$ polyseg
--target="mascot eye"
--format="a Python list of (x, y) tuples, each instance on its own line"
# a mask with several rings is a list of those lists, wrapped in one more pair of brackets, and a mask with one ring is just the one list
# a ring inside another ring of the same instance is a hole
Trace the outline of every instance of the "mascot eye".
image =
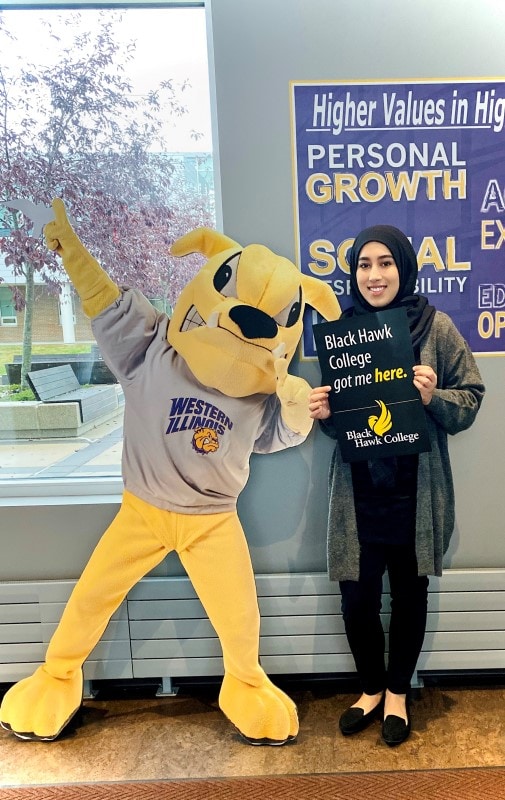
[(291, 327), (297, 322), (301, 314), (302, 302), (302, 298), (301, 287), (297, 298), (292, 300), (281, 312), (274, 317), (277, 324), (283, 327)]
[(220, 266), (214, 276), (213, 283), (216, 290), (227, 297), (237, 297), (237, 269), (241, 253), (238, 253)]

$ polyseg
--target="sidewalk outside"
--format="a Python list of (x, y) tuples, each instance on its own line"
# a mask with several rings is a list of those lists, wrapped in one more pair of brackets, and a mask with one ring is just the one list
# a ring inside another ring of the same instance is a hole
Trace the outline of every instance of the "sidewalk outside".
[(0, 441), (0, 480), (46, 478), (120, 476), (122, 447), (124, 406), (121, 406), (116, 415), (111, 419), (88, 431), (86, 435), (63, 439), (17, 439)]

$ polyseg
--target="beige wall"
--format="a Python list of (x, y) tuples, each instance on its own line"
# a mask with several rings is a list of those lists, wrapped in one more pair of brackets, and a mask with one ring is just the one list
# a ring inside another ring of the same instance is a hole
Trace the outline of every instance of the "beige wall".
[[(478, 78), (504, 75), (505, 3), (501, 0), (464, 1), (453, 0), (267, 0), (210, 0), (219, 157), (220, 161), (223, 232), (242, 243), (260, 242), (293, 259), (295, 254), (289, 82), (308, 80), (385, 80)], [(326, 569), (327, 473), (333, 445), (317, 428), (304, 445), (280, 453), (252, 458), (250, 479), (239, 501), (241, 517), (251, 548), (255, 570), (261, 573)], [(444, 566), (453, 568), (505, 567), (505, 545), (501, 501), (505, 471), (505, 451), (502, 432), (505, 379), (504, 358), (479, 358), (479, 364), (488, 391), (475, 426), (449, 439), (456, 491), (456, 529)], [(314, 386), (322, 379), (316, 363), (308, 362), (292, 365)], [(499, 166), (500, 186), (504, 183), (504, 164)]]

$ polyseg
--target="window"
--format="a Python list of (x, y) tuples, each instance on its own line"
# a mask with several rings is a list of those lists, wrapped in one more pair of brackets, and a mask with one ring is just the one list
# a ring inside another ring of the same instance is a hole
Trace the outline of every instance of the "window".
[(0, 326), (17, 326), (17, 317), (13, 299), (12, 291), (9, 288), (0, 286)]
[[(51, 215), (50, 202), (56, 196), (63, 197), (75, 228), (83, 242), (117, 283), (138, 286), (157, 308), (169, 313), (181, 290), (201, 263), (197, 258), (173, 259), (168, 254), (169, 243), (198, 225), (216, 226), (205, 11), (203, 3), (130, 3), (124, 7), (69, 2), (64, 5), (32, 8), (3, 3), (0, 13), (0, 102), (7, 112), (0, 123), (0, 145), (8, 157), (0, 159), (0, 490), (11, 491), (17, 481), (47, 483), (55, 479), (86, 484), (91, 480), (120, 479), (123, 393), (101, 356), (77, 296), (58, 260), (44, 245), (42, 230)], [(83, 385), (110, 383), (116, 392), (117, 406), (90, 425), (76, 419), (72, 428), (41, 430), (40, 402), (31, 395), (25, 373), (68, 363)], [(9, 448), (9, 458), (1, 458), (2, 449)], [(54, 455), (48, 458), (48, 439)]]

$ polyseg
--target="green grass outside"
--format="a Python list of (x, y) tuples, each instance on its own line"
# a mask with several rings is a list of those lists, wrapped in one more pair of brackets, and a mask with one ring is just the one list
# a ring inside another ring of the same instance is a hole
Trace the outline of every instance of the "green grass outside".
[[(32, 354), (59, 354), (86, 353), (91, 351), (91, 345), (88, 341), (83, 343), (64, 344), (54, 343), (33, 345)], [(5, 363), (13, 363), (13, 356), (22, 354), (22, 344), (0, 344), (0, 375), (6, 374)]]

